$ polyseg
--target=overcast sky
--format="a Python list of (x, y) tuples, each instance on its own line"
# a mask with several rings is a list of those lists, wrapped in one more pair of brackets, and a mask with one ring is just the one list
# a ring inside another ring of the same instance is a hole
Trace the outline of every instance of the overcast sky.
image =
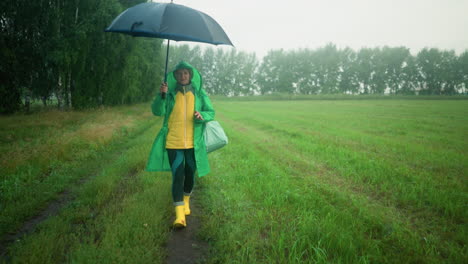
[[(281, 0), (174, 0), (174, 3), (185, 5), (204, 12), (212, 17), (222, 26), (229, 37), (238, 50), (254, 52), (263, 57), (269, 50), (282, 48), (288, 50), (302, 48), (309, 48), (314, 49), (325, 45), (330, 42), (336, 44), (339, 48), (350, 47), (357, 51), (360, 47), (404, 46), (409, 48), (414, 55), (423, 47), (435, 47), (445, 50), (455, 50), (458, 55), (468, 49), (468, 0)], [(170, 0), (152, 0), (156, 2), (170, 2)]]

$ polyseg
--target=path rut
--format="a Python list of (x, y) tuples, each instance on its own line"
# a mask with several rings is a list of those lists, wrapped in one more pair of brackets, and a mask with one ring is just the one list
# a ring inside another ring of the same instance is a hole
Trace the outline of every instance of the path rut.
[(168, 256), (166, 262), (168, 264), (188, 264), (203, 263), (207, 261), (205, 257), (208, 250), (208, 243), (197, 238), (197, 230), (200, 230), (201, 226), (201, 212), (196, 197), (191, 197), (191, 215), (186, 216), (187, 223), (187, 227), (183, 229), (172, 229), (167, 245)]

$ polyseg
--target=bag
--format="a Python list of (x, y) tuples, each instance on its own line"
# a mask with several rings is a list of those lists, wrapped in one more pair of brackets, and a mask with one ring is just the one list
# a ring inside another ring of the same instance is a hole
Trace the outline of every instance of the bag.
[(206, 146), (206, 150), (208, 154), (209, 153), (213, 151), (223, 147), (227, 144), (228, 144), (228, 139), (223, 129), (219, 123), (219, 122), (215, 121), (211, 121), (206, 123), (204, 134), (204, 138)]

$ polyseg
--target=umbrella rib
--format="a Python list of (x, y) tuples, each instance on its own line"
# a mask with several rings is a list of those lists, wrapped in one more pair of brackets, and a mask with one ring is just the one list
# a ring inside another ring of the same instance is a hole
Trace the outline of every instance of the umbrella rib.
[(164, 34), (163, 31), (164, 30), (163, 25), (164, 18), (166, 14), (168, 7), (168, 5), (172, 4), (172, 0), (171, 3), (168, 3), (164, 5), (164, 11), (162, 13), (161, 18), (160, 16), (161, 22), (159, 24), (159, 30), (157, 32)]
[[(202, 12), (198, 12), (200, 13), (197, 13), (202, 19), (206, 26), (206, 27), (210, 32), (211, 42), (208, 42), (217, 45), (224, 44), (234, 46), (227, 35), (226, 34), (221, 26), (218, 22), (208, 15)], [(218, 32), (220, 31), (222, 32), (229, 43), (222, 42), (218, 42), (214, 40), (214, 31), (213, 31), (211, 26), (209, 25), (214, 25), (218, 27), (219, 27)], [(208, 21), (211, 20), (213, 21)]]
[[(213, 44), (213, 33), (211, 29), (208, 25), (210, 24), (208, 22), (207, 24), (206, 17), (208, 15), (203, 14), (205, 13), (199, 12), (196, 14), (199, 15), (202, 19), (202, 20), (204, 23), (206, 27), (209, 31), (210, 33), (210, 38), (211, 38), (210, 40)], [(216, 45), (218, 45), (217, 43)]]

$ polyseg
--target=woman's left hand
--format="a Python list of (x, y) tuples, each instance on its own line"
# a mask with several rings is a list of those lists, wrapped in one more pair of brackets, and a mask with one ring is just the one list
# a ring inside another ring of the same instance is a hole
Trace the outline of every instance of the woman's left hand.
[(197, 111), (195, 111), (194, 115), (196, 119), (200, 120), (204, 120), (200, 113)]

